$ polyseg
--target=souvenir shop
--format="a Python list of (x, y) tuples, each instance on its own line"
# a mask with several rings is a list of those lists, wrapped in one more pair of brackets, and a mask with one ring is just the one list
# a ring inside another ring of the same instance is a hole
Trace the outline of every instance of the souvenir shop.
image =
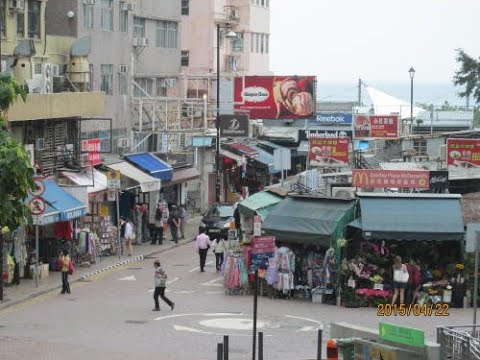
[(346, 226), (353, 218), (355, 201), (295, 196), (289, 196), (282, 200), (272, 208), (262, 225), (262, 236), (253, 236), (249, 244), (244, 246), (242, 250), (243, 256), (239, 256), (237, 263), (245, 263), (238, 267), (241, 271), (244, 267), (250, 281), (253, 281), (253, 274), (258, 268), (261, 281), (261, 294), (275, 297), (311, 299), (313, 294), (326, 294), (324, 302), (333, 301), (335, 291), (336, 253), (335, 247), (338, 239), (343, 238), (343, 232)]
[(452, 307), (464, 307), (464, 302), (468, 302), (469, 265), (464, 263), (463, 247), (464, 227), (460, 203), (460, 196), (435, 194), (425, 195), (400, 194), (386, 197), (375, 194), (362, 194), (359, 201), (359, 218), (350, 223), (347, 229), (347, 241), (342, 242), (342, 258), (339, 269), (339, 283), (341, 287), (341, 303), (348, 307), (374, 306), (391, 302), (393, 290), (394, 276), (394, 258), (399, 257), (407, 272), (405, 288), (405, 302), (422, 305), (427, 302), (438, 303), (448, 303)]

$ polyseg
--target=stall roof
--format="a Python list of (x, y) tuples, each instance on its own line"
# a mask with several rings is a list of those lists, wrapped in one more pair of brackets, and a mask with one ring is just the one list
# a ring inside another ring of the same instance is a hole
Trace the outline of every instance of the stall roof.
[(164, 186), (181, 183), (198, 178), (200, 175), (200, 173), (196, 168), (192, 167), (186, 167), (188, 168), (174, 169), (173, 174), (172, 180)]
[(165, 162), (151, 153), (139, 153), (141, 154), (136, 154), (125, 156), (125, 159), (129, 162), (147, 172), (153, 177), (161, 180), (170, 181), (173, 175), (173, 170), (170, 164)]
[(98, 192), (106, 190), (108, 188), (107, 183), (107, 176), (99, 171), (94, 169), (93, 171), (77, 172), (62, 171), (61, 174), (73, 182), (77, 185), (82, 186), (87, 186), (87, 191), (89, 194)]
[(272, 155), (267, 151), (259, 147), (260, 146), (251, 145), (250, 147), (255, 150), (257, 151), (257, 155), (254, 159), (259, 162), (263, 164), (268, 166), (270, 174), (274, 174), (280, 172), (280, 171), (275, 169), (274, 166), (274, 156)]
[(267, 216), (276, 205), (282, 201), (283, 197), (275, 194), (268, 191), (262, 191), (250, 196), (238, 203), (240, 213), (248, 216), (252, 216), (256, 213), (261, 216), (263, 222), (265, 220)]
[(236, 161), (238, 166), (242, 164), (242, 156), (235, 154), (229, 151), (222, 148), (220, 150), (220, 155), (224, 156)]
[(138, 183), (140, 187), (142, 192), (148, 192), (160, 190), (161, 186), (161, 181), (153, 177), (125, 161), (117, 163), (108, 165), (108, 167), (114, 170), (120, 171), (122, 175), (127, 177)]
[(278, 240), (298, 243), (322, 245), (327, 247), (331, 245), (333, 238), (338, 238), (341, 233), (343, 234), (343, 228), (347, 223), (353, 219), (353, 210), (355, 205), (355, 201), (335, 199), (317, 198), (298, 198), (288, 197), (277, 204), (267, 217), (261, 228), (267, 233), (276, 236)]
[[(381, 240), (462, 240), (464, 236), (464, 226), (460, 204), (460, 196), (431, 194), (413, 197), (408, 194), (401, 194), (386, 196), (363, 195), (360, 196), (361, 220), (361, 227), (364, 239)], [(358, 224), (350, 224), (358, 228)]]

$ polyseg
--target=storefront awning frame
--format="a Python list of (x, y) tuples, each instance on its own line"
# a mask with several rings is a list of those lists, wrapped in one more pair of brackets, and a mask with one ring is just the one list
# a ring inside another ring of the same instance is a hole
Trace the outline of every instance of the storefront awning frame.
[[(108, 165), (109, 169), (120, 171), (122, 177), (126, 177), (132, 180), (138, 184), (134, 187), (140, 187), (141, 192), (146, 192), (159, 191), (161, 187), (161, 180), (155, 178), (143, 171), (130, 164), (129, 162), (123, 161), (117, 163)], [(126, 190), (130, 188), (124, 185), (126, 181), (122, 180), (122, 190)]]
[(244, 216), (252, 217), (256, 214), (260, 215), (263, 221), (264, 221), (273, 208), (279, 203), (283, 200), (283, 197), (275, 194), (269, 191), (264, 191), (256, 193), (250, 196), (238, 203), (239, 211)]

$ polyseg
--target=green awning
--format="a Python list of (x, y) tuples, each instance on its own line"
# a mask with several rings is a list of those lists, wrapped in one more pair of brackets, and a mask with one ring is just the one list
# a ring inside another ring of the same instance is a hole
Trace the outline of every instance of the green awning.
[(261, 228), (268, 234), (276, 236), (277, 240), (297, 243), (321, 245), (327, 247), (334, 244), (338, 239), (343, 237), (344, 230), (346, 226), (354, 217), (355, 200), (349, 200), (318, 198), (289, 197), (285, 199), (274, 208), (267, 217)]
[(276, 205), (282, 201), (283, 197), (275, 194), (268, 191), (262, 191), (250, 196), (238, 203), (239, 211), (242, 215), (246, 216), (251, 217), (257, 214), (262, 218), (263, 222), (267, 216), (270, 212)]
[(420, 240), (433, 241), (464, 240), (464, 226), (459, 195), (445, 195), (435, 194), (415, 196), (408, 194), (398, 194), (394, 196), (382, 196), (364, 195), (360, 197), (361, 219), (361, 227), (364, 239), (381, 240)]

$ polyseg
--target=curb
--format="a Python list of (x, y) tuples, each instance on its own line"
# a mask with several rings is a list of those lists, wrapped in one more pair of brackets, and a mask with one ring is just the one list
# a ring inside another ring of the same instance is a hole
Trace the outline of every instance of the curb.
[(88, 273), (73, 281), (72, 282), (82, 281), (86, 280), (91, 277), (96, 275), (113, 269), (127, 264), (132, 262), (144, 260), (144, 255), (140, 255), (129, 258), (128, 260), (126, 260), (117, 263), (115, 263), (104, 268)]

